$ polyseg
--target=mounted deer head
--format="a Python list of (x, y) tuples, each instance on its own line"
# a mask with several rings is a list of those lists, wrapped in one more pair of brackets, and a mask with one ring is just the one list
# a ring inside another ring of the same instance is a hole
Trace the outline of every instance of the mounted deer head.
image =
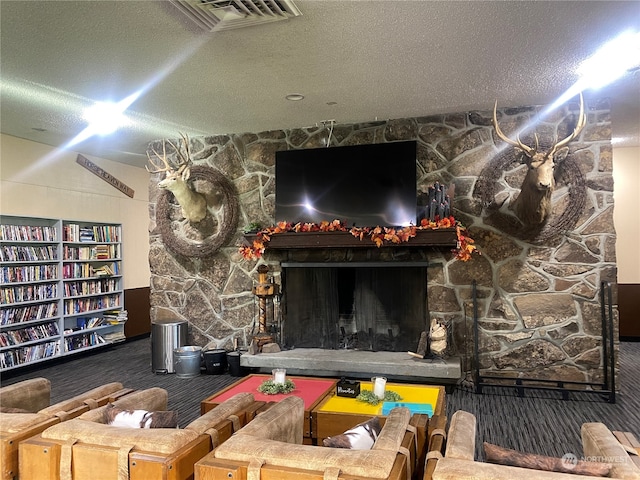
[[(205, 218), (207, 211), (207, 206), (205, 197), (201, 194), (192, 190), (187, 182), (190, 176), (190, 168), (191, 162), (189, 146), (189, 138), (185, 135), (181, 134), (182, 142), (179, 141), (177, 146), (168, 140), (163, 142), (163, 150), (161, 155), (154, 149), (152, 149), (156, 158), (161, 160), (164, 165), (158, 165), (147, 152), (148, 159), (150, 164), (154, 169), (150, 170), (148, 166), (145, 166), (148, 172), (153, 173), (165, 172), (165, 178), (158, 183), (158, 187), (164, 189), (171, 191), (182, 208), (182, 215), (191, 223), (195, 223), (199, 222)], [(180, 162), (177, 166), (172, 165), (167, 159), (166, 154), (166, 143), (169, 143), (175, 150)], [(182, 143), (184, 146), (185, 153), (182, 152)]]
[(551, 198), (555, 185), (554, 170), (555, 165), (566, 158), (569, 150), (566, 145), (578, 135), (586, 124), (586, 116), (584, 112), (584, 103), (582, 93), (580, 93), (580, 110), (576, 125), (572, 133), (561, 141), (556, 140), (552, 147), (547, 151), (538, 151), (539, 143), (537, 134), (535, 134), (535, 148), (523, 144), (517, 135), (517, 142), (509, 138), (501, 131), (497, 119), (497, 99), (494, 107), (493, 116), (493, 125), (499, 138), (523, 152), (528, 169), (520, 189), (520, 193), (511, 206), (517, 216), (525, 226), (533, 226), (543, 224), (550, 214), (552, 209)]

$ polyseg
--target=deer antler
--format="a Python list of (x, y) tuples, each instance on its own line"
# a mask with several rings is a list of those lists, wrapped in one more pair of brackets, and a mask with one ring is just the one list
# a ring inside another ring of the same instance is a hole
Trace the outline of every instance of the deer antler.
[(538, 145), (538, 139), (536, 134), (536, 148), (534, 149), (522, 143), (518, 134), (517, 138), (517, 142), (507, 137), (501, 130), (498, 124), (497, 117), (497, 99), (494, 106), (493, 115), (493, 123), (497, 136), (507, 143), (523, 151), (527, 156), (531, 157), (536, 153)]
[[(539, 147), (539, 140), (537, 134), (534, 134), (536, 144), (534, 149), (522, 143), (518, 134), (517, 138), (517, 142), (507, 137), (500, 129), (497, 119), (497, 101), (496, 99), (493, 112), (493, 123), (497, 136), (507, 143), (521, 150), (529, 157), (535, 155)], [(586, 116), (584, 112), (584, 102), (582, 92), (580, 92), (580, 111), (578, 121), (571, 135), (559, 142), (556, 141), (546, 156), (552, 158), (558, 149), (564, 146), (576, 137), (584, 127), (586, 123)]]
[[(150, 173), (154, 173), (167, 172), (167, 171), (181, 173), (188, 166), (191, 161), (190, 156), (189, 140), (187, 135), (180, 133), (185, 146), (185, 154), (182, 153), (180, 141), (178, 141), (178, 146), (169, 140), (163, 141), (163, 150), (161, 156), (154, 148), (152, 150), (156, 157), (163, 161), (164, 168), (157, 164), (147, 152), (148, 159), (151, 165), (157, 169), (151, 170), (145, 165), (146, 170)], [(166, 142), (173, 147), (181, 161), (178, 165), (174, 166), (169, 163), (166, 157)]]
[(553, 156), (557, 150), (565, 145), (575, 138), (579, 134), (586, 124), (586, 115), (584, 112), (584, 102), (582, 92), (580, 92), (580, 110), (578, 120), (574, 129), (572, 133), (567, 137), (561, 141), (555, 143), (548, 155)]
[(164, 164), (164, 169), (154, 161), (149, 153), (147, 151), (147, 156), (150, 164), (157, 169), (151, 171), (147, 165), (145, 165), (145, 169), (150, 173), (157, 173), (169, 171), (174, 171), (173, 167), (169, 163), (166, 158), (166, 152), (165, 143), (163, 140), (163, 155), (160, 155), (153, 147), (152, 150), (156, 157), (160, 159)]
[(175, 149), (177, 155), (181, 161), (174, 169), (180, 174), (191, 162), (190, 149), (190, 144), (188, 136), (186, 134), (180, 133), (185, 150), (185, 154), (182, 153), (181, 143), (179, 140), (177, 145), (169, 140), (166, 141)]

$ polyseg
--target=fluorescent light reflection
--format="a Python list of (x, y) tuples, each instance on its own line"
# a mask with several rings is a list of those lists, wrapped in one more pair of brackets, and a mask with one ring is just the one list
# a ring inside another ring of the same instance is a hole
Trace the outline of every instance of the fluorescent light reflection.
[[(600, 48), (590, 57), (582, 63), (578, 70), (580, 76), (578, 80), (553, 102), (536, 115), (519, 130), (515, 135), (521, 136), (527, 131), (533, 128), (548, 114), (582, 92), (589, 89), (596, 90), (612, 83), (634, 69), (640, 67), (640, 32), (633, 32), (629, 31), (623, 33)], [(500, 151), (508, 146), (505, 142), (499, 149)]]
[[(113, 105), (114, 113), (120, 112), (120, 128), (125, 127), (133, 128), (149, 132), (149, 137), (164, 138), (173, 136), (180, 131), (190, 132), (205, 135), (210, 132), (202, 132), (193, 128), (150, 116), (132, 112), (125, 116), (125, 111), (136, 101), (176, 70), (200, 48), (213, 37), (209, 35), (201, 35), (165, 63), (142, 88)], [(95, 105), (96, 101), (63, 90), (22, 79), (14, 80), (2, 78), (0, 84), (3, 96), (11, 97), (23, 104), (42, 105), (55, 109), (68, 111), (69, 115), (79, 115), (90, 106)], [(92, 122), (68, 142), (55, 150), (39, 159), (28, 168), (23, 169), (13, 180), (17, 181), (28, 176), (42, 167), (42, 165), (54, 162), (67, 150), (96, 135), (105, 135), (108, 130), (101, 122)]]
[(81, 132), (69, 142), (65, 145), (65, 149), (73, 146), (95, 135), (107, 135), (130, 123), (124, 112), (130, 105), (138, 99), (143, 91), (138, 91), (115, 104), (104, 102), (98, 102), (86, 109), (83, 116), (89, 123), (88, 127)]
[(603, 46), (592, 56), (583, 62), (578, 71), (581, 77), (581, 81), (585, 82), (585, 88), (600, 88), (609, 84), (618, 79), (631, 69), (640, 65), (640, 32), (634, 32), (628, 31), (623, 33)]

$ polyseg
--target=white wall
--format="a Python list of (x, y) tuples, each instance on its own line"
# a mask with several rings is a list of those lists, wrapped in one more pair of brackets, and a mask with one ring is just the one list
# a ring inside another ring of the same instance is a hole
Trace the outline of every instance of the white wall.
[(148, 231), (149, 222), (148, 203), (149, 175), (146, 170), (95, 157), (84, 155), (90, 160), (135, 191), (134, 198), (130, 198), (76, 162), (77, 152), (63, 151), (41, 144), (6, 135), (0, 135), (0, 213), (8, 215), (31, 216), (72, 220), (123, 223), (123, 268), (125, 289), (149, 286), (150, 276), (148, 257), (149, 246)]
[(625, 148), (613, 148), (614, 203), (614, 220), (617, 237), (616, 244), (618, 275), (618, 283), (640, 283), (640, 247), (639, 243), (640, 235), (640, 147), (629, 147)]

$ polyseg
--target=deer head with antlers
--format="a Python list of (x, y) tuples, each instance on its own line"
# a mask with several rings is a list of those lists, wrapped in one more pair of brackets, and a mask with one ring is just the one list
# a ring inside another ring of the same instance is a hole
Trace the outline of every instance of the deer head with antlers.
[[(205, 218), (207, 211), (207, 205), (205, 197), (201, 194), (193, 190), (187, 182), (190, 176), (190, 168), (191, 162), (189, 146), (189, 138), (185, 135), (181, 134), (182, 142), (178, 141), (178, 146), (168, 140), (163, 142), (163, 150), (161, 155), (154, 149), (152, 149), (156, 158), (161, 160), (163, 165), (158, 164), (147, 152), (149, 162), (153, 169), (145, 166), (148, 172), (153, 173), (165, 172), (165, 178), (158, 183), (159, 188), (171, 191), (182, 208), (182, 215), (191, 223), (195, 223), (199, 222)], [(169, 143), (175, 150), (180, 162), (177, 166), (172, 165), (167, 159), (166, 152), (166, 143)], [(186, 153), (182, 153), (182, 144)]]
[(569, 142), (576, 138), (586, 124), (586, 116), (584, 112), (584, 100), (580, 92), (580, 111), (573, 132), (561, 141), (556, 140), (551, 148), (546, 151), (539, 151), (539, 143), (537, 134), (535, 134), (535, 147), (531, 147), (522, 143), (518, 135), (516, 141), (509, 138), (501, 131), (497, 119), (497, 100), (494, 107), (493, 116), (493, 125), (499, 138), (523, 152), (528, 169), (520, 189), (519, 195), (510, 206), (514, 211), (516, 215), (525, 226), (534, 226), (543, 224), (550, 215), (552, 207), (551, 198), (555, 185), (554, 166), (566, 158), (569, 150), (566, 146)]

